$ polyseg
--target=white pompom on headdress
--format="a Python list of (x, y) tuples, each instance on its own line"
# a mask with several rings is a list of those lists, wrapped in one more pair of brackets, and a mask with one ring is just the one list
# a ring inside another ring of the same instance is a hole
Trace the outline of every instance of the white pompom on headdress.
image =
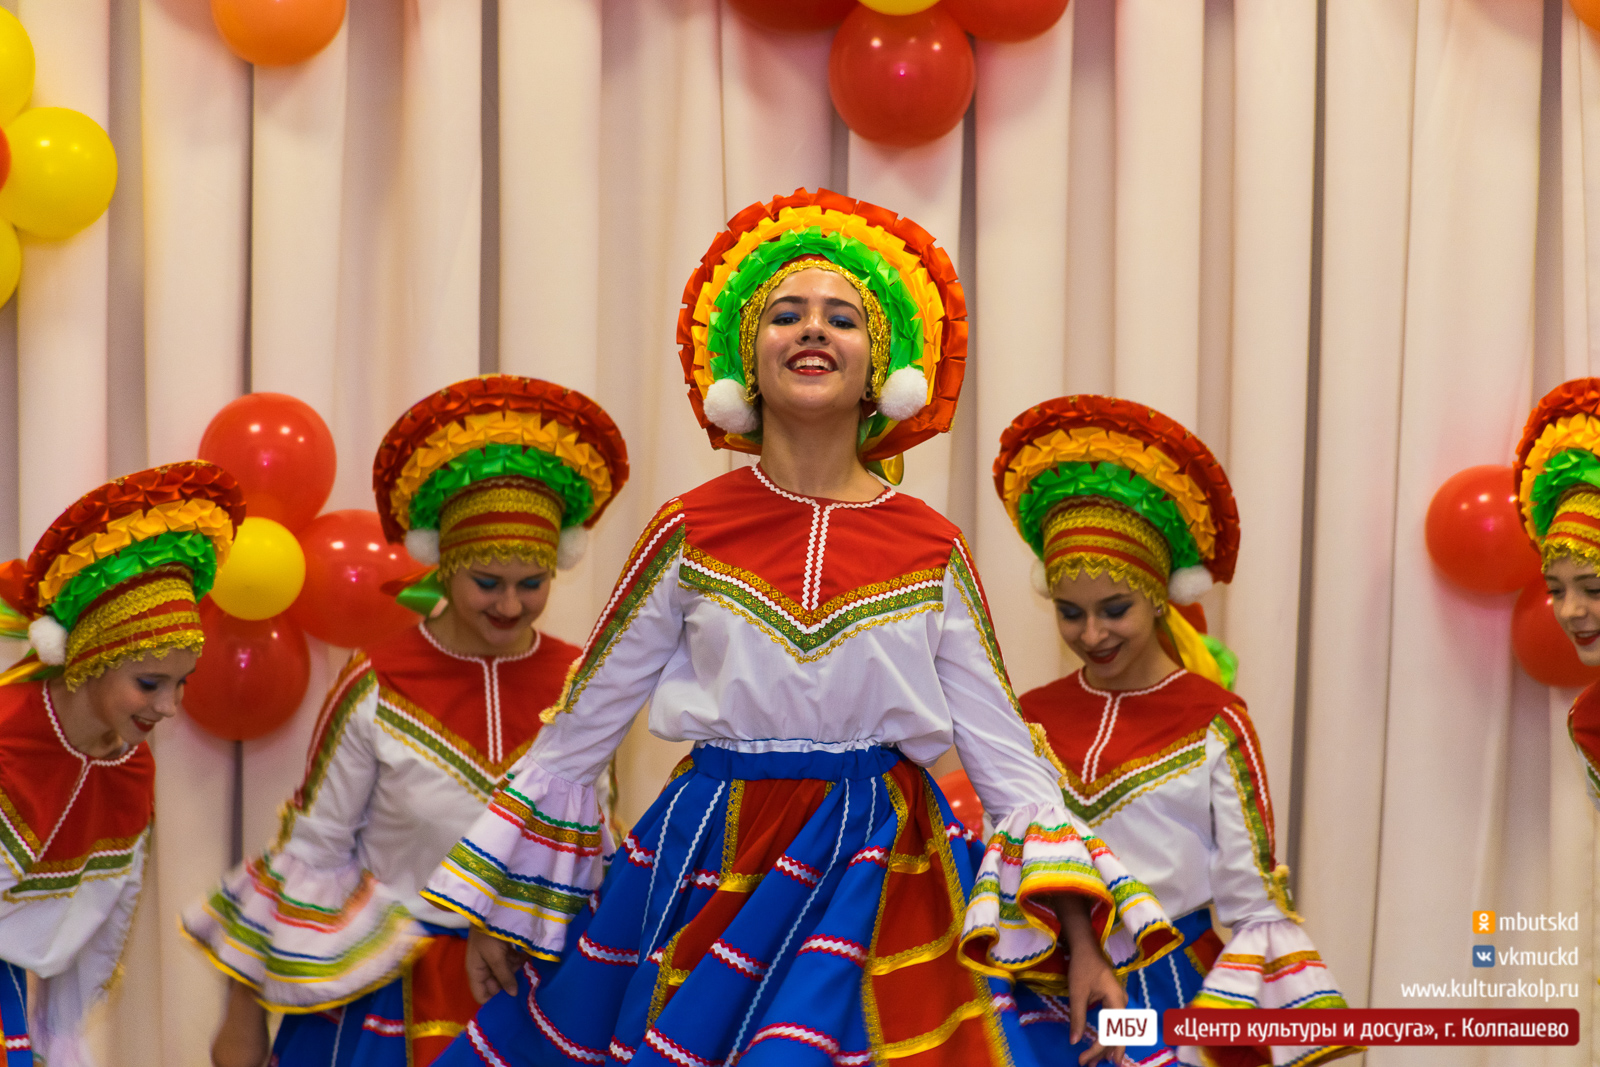
[(877, 403), (878, 412), (887, 418), (897, 421), (904, 421), (911, 418), (923, 409), (927, 401), (928, 385), (926, 377), (920, 369), (913, 365), (898, 369), (889, 375), (882, 388), (882, 394)]
[(404, 542), (407, 552), (417, 561), (427, 566), (437, 566), (440, 561), (440, 536), (438, 530), (415, 528), (406, 532)]
[(746, 390), (740, 382), (732, 378), (723, 378), (715, 380), (708, 389), (703, 402), (705, 416), (720, 429), (729, 434), (747, 434), (755, 430), (760, 423), (759, 412), (746, 396)]
[(28, 629), (29, 640), (40, 661), (51, 666), (65, 665), (68, 630), (51, 615), (46, 614), (32, 621)]

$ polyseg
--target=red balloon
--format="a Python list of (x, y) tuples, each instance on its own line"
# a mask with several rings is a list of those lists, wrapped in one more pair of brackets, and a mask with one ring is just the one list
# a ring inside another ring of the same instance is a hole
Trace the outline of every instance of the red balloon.
[(869, 141), (904, 148), (926, 143), (948, 133), (959, 123), (972, 98), (975, 82), (975, 60), (964, 30), (940, 3), (923, 11), (905, 16), (888, 16), (860, 4), (845, 19), (834, 37), (829, 60), (829, 87), (834, 106), (851, 129)]
[(942, 4), (966, 31), (976, 37), (990, 40), (1014, 42), (1027, 40), (1044, 33), (1057, 23), (1066, 9), (1069, 0), (942, 0)]
[(1600, 667), (1588, 667), (1581, 662), (1571, 641), (1556, 619), (1545, 583), (1542, 576), (1526, 584), (1517, 598), (1512, 615), (1512, 645), (1519, 663), (1530, 677), (1545, 685), (1572, 688), (1586, 686), (1600, 679)]
[(980, 836), (983, 832), (983, 807), (965, 771), (957, 770), (939, 779), (937, 783), (954, 815), (968, 830)]
[(298, 536), (306, 558), (306, 575), (302, 591), (287, 614), (309, 634), (332, 645), (348, 648), (365, 647), (418, 622), (420, 616), (406, 609), (380, 589), (384, 583), (417, 572), (420, 568), (402, 546), (386, 543), (377, 513), (371, 510), (351, 509), (329, 512), (315, 518)]
[(328, 427), (314, 409), (295, 397), (268, 392), (248, 394), (225, 405), (209, 423), (199, 445), (199, 457), (227, 469), (240, 483), (250, 516), (270, 518), (297, 533), (319, 513), (332, 490), (336, 469), (335, 445)]
[(1466, 469), (1448, 478), (1435, 494), (1426, 514), (1425, 532), (1428, 551), (1436, 566), (1451, 582), (1468, 591), (1487, 594), (1509, 594), (1537, 577), (1541, 567), (1539, 556), (1524, 529), (1517, 508), (1511, 467), (1484, 464)]
[(857, 0), (729, 0), (730, 5), (740, 14), (762, 28), (778, 32), (801, 34), (817, 32), (838, 25), (856, 4)]
[(207, 597), (200, 603), (199, 612), (206, 640), (204, 651), (185, 688), (184, 709), (204, 730), (230, 741), (251, 740), (276, 730), (294, 715), (305, 695), (310, 675), (309, 649), (303, 630), (284, 615), (254, 622), (231, 617)]

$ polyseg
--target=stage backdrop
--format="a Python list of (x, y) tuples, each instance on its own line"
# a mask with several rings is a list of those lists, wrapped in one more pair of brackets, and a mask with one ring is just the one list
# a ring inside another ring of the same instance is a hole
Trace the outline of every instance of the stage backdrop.
[[(36, 103), (78, 107), (109, 128), (120, 152), (121, 182), (108, 217), (64, 245), (27, 244), (20, 296), (0, 316), (0, 471), (0, 551), (25, 551), (61, 507), (110, 475), (193, 456), (204, 424), (221, 405), (248, 389), (292, 392), (325, 416), (340, 447), (333, 507), (372, 507), (367, 467), (382, 430), (426, 391), (485, 369), (543, 376), (590, 393), (616, 417), (632, 450), (634, 480), (604, 521), (589, 562), (557, 583), (547, 628), (581, 641), (635, 532), (662, 500), (728, 468), (692, 420), (675, 354), (674, 321), (684, 279), (726, 217), (775, 193), (823, 184), (912, 216), (959, 262), (974, 321), (971, 367), (955, 432), (910, 453), (906, 487), (959, 521), (973, 542), (1017, 688), (1046, 682), (1069, 666), (988, 476), (1000, 429), (1029, 403), (1071, 391), (1111, 392), (1149, 403), (1197, 430), (1229, 468), (1245, 530), (1237, 582), (1206, 600), (1215, 628), (1242, 657), (1238, 686), (1258, 724), (1275, 793), (1279, 856), (1292, 862), (1308, 927), (1354, 1004), (1421, 1006), (1401, 984), (1469, 978), (1470, 910), (1581, 912), (1582, 967), (1527, 976), (1577, 983), (1585, 1012), (1584, 1046), (1549, 1052), (1546, 1064), (1588, 1063), (1593, 981), (1595, 826), (1562, 725), (1568, 700), (1521, 675), (1509, 652), (1510, 599), (1469, 598), (1435, 576), (1422, 545), (1422, 515), (1438, 483), (1469, 464), (1506, 462), (1532, 398), (1564, 378), (1588, 373), (1600, 339), (1600, 43), (1554, 0), (1293, 0), (1075, 0), (1053, 31), (1024, 45), (978, 44), (978, 96), (962, 127), (927, 148), (890, 152), (850, 135), (833, 114), (825, 87), (829, 36), (780, 37), (753, 28), (714, 0), (351, 0), (346, 28), (325, 52), (298, 68), (252, 70), (224, 49), (203, 0), (0, 0), (20, 14), (39, 52)], [(159, 731), (157, 845), (120, 987), (96, 1028), (104, 1062), (117, 1067), (205, 1064), (222, 982), (177, 933), (176, 913), (210, 886), (235, 848), (259, 849), (299, 776), (319, 693), (345, 652), (329, 648), (298, 717), (277, 735), (244, 746), (243, 834), (232, 838), (233, 748), (178, 720)], [(679, 752), (636, 728), (620, 758), (623, 816), (643, 810)], [(1451, 1063), (1535, 1063), (1535, 1054), (1462, 1049)], [(1437, 1063), (1436, 1054), (1384, 1049), (1374, 1063)]]

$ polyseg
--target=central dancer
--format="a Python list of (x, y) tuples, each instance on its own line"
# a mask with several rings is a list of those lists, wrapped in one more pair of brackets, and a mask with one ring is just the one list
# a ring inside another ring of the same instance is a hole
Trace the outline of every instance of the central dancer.
[[(480, 998), (497, 993), (438, 1064), (718, 1064), (915, 1062), (948, 1065), (1058, 1063), (1071, 1041), (1084, 1064), (1109, 1055), (1085, 1032), (1088, 1007), (1126, 1003), (1117, 976), (1173, 949), (1177, 936), (1157, 903), (1098, 840), (1081, 838), (1063, 805), (1058, 780), (1018, 712), (961, 531), (938, 513), (873, 476), (897, 482), (902, 451), (950, 427), (967, 349), (964, 298), (948, 258), (916, 224), (862, 201), (803, 191), (743, 210), (714, 242), (688, 284), (678, 332), (691, 401), (714, 446), (760, 455), (760, 466), (736, 469), (664, 504), (644, 530), (548, 723), (507, 784), (429, 882), (427, 898), (472, 918), (468, 971)], [(652, 734), (697, 744), (611, 861), (594, 785), (637, 712), (648, 703)], [(995, 828), (988, 842), (966, 836), (925, 769), (954, 744)]]

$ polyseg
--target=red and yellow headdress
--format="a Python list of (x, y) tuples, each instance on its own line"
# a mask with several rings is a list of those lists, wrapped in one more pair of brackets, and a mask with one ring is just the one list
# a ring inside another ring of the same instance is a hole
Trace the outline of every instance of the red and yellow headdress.
[[(996, 490), (1016, 528), (1041, 562), (1039, 584), (1046, 595), (1064, 575), (1110, 575), (1150, 598), (1157, 605), (1194, 603), (1216, 582), (1228, 582), (1233, 576), (1239, 544), (1238, 512), (1227, 476), (1208, 448), (1182, 425), (1144, 405), (1104, 396), (1078, 395), (1049, 400), (1020, 414), (1004, 432), (993, 470)], [(1220, 646), (1211, 649), (1178, 613), (1168, 613), (1169, 628), (1187, 667), (1221, 682), (1225, 673), (1216, 663)]]
[(1566, 555), (1586, 561), (1600, 571), (1600, 453), (1600, 378), (1582, 378), (1565, 383), (1548, 393), (1531, 413), (1518, 448), (1512, 477), (1526, 530), (1539, 549), (1546, 565)]
[(55, 673), (47, 668), (62, 667), (70, 689), (127, 659), (184, 647), (199, 652), (204, 644), (196, 602), (210, 590), (218, 566), (225, 561), (246, 508), (234, 477), (211, 463), (192, 461), (142, 471), (107, 484), (82, 497), (51, 524), (26, 561), (15, 560), (0, 569), (0, 591), (9, 609), (11, 633), (25, 620), (34, 654), (0, 677), (2, 683)]
[(523, 560), (551, 568), (575, 566), (583, 554), (587, 528), (592, 527), (626, 481), (629, 473), (625, 441), (606, 412), (584, 395), (545, 381), (508, 375), (487, 375), (457, 383), (424, 398), (400, 418), (385, 437), (373, 465), (373, 486), (385, 534), (391, 542), (403, 541), (417, 560), (439, 565), (442, 578), (473, 562)]
[(894, 476), (904, 450), (950, 428), (962, 380), (967, 346), (966, 309), (963, 292), (947, 255), (921, 227), (882, 208), (823, 189), (811, 194), (804, 190), (741, 210), (715, 239), (685, 287), (678, 329), (681, 359), (694, 411), (714, 447), (760, 454), (760, 423), (751, 392), (755, 328), (773, 288), (792, 272), (818, 267), (840, 274), (859, 292), (866, 310), (872, 365), (867, 396), (876, 402), (876, 413), (867, 420), (857, 454)]

